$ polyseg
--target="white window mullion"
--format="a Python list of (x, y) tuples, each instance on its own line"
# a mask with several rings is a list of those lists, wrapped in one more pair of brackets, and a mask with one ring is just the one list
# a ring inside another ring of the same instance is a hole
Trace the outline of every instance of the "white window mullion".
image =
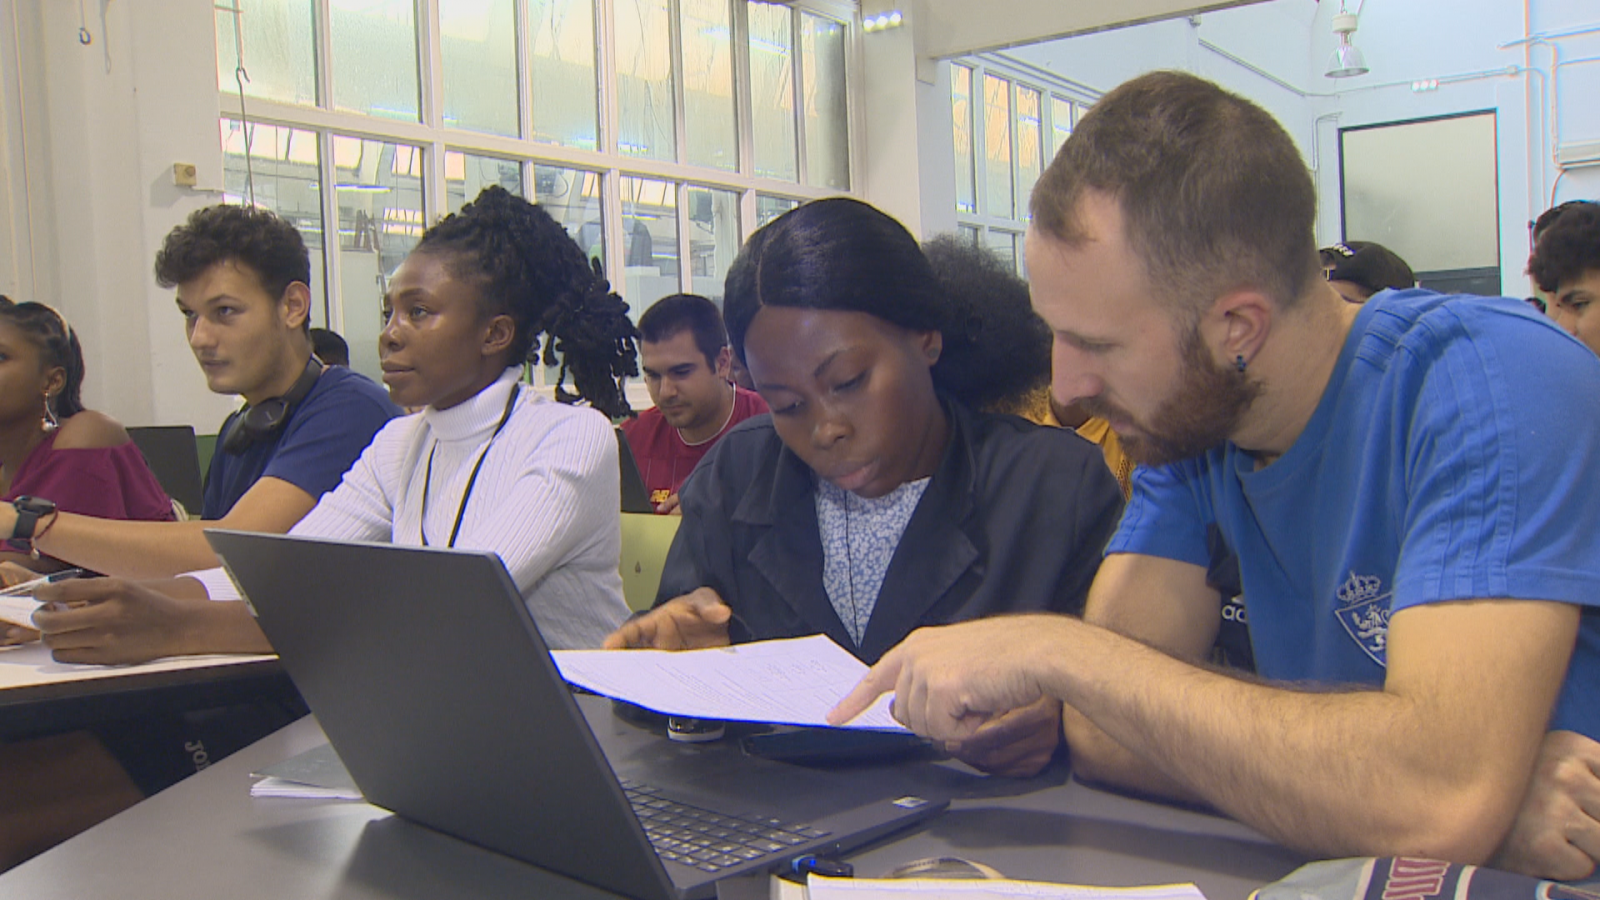
[(326, 291), (326, 318), (329, 330), (344, 333), (343, 303), (340, 290), (341, 272), (338, 193), (332, 134), (327, 131), (318, 132), (320, 197), (323, 223), (324, 280)]
[(596, 74), (599, 93), (599, 137), (596, 148), (603, 155), (610, 156), (616, 154), (620, 119), (615, 34), (614, 0), (595, 0), (596, 26)]
[[(843, 21), (847, 32), (846, 67), (847, 143), (848, 153), (850, 194), (859, 194), (864, 177), (864, 165), (858, 150), (864, 147), (865, 135), (864, 91), (856, 89), (862, 82), (865, 63), (861, 26), (861, 16), (858, 10)], [(912, 16), (916, 15), (915, 10), (908, 10)]]
[[(748, 0), (730, 0), (733, 4), (731, 21), (733, 26), (731, 44), (734, 79), (735, 111), (737, 123), (738, 161), (737, 170), (742, 175), (751, 175), (755, 172), (751, 83), (748, 29)], [(744, 212), (743, 222), (754, 222), (754, 205)], [(750, 204), (754, 203), (752, 191), (745, 191)], [(748, 230), (742, 237), (748, 237)]]
[(986, 93), (987, 86), (986, 69), (975, 66), (972, 70), (972, 85), (969, 103), (972, 115), (972, 147), (975, 217), (985, 217), (990, 215), (987, 187), (987, 143), (986, 122), (987, 118)]
[(1052, 148), (1055, 134), (1054, 127), (1054, 97), (1049, 88), (1040, 88), (1039, 133), (1041, 164), (1041, 179), (1044, 171), (1053, 160)]
[[(612, 158), (618, 153), (617, 143), (620, 126), (620, 108), (615, 29), (615, 12), (613, 0), (595, 0), (596, 24), (596, 76), (600, 93), (599, 104), (600, 123), (598, 149), (602, 155)], [(622, 229), (620, 171), (614, 163), (607, 167), (603, 174), (601, 203), (603, 244), (606, 271), (615, 291), (625, 286), (625, 252)]]
[[(532, 31), (529, 19), (528, 0), (515, 0), (516, 55), (519, 113), (519, 137), (525, 141), (531, 140), (533, 133), (533, 96), (530, 66)], [(524, 182), (529, 198), (533, 199), (531, 167), (524, 166)]]
[(791, 73), (796, 151), (796, 180), (799, 185), (809, 185), (808, 152), (805, 126), (803, 81), (804, 77), (802, 34), (804, 14), (800, 8), (794, 7), (791, 16)]
[(758, 226), (757, 203), (757, 192), (752, 189), (747, 189), (740, 192), (739, 211), (739, 225), (741, 230), (740, 241), (741, 248)]
[(1026, 201), (1021, 189), (1020, 178), (1021, 161), (1020, 157), (1019, 132), (1020, 131), (1018, 117), (1020, 91), (1018, 82), (1011, 80), (1007, 82), (1008, 112), (1008, 132), (1010, 180), (1013, 203), (1012, 217), (1019, 222), (1023, 220)]
[(317, 0), (314, 4), (315, 21), (317, 104), (321, 109), (330, 110), (334, 109), (333, 98), (331, 15), (328, 0)]
[[(341, 333), (345, 330), (342, 299), (338, 194), (332, 135), (326, 130), (318, 129), (320, 198), (322, 211), (326, 318), (329, 329)], [(317, 90), (317, 104), (320, 110), (333, 111), (333, 76), (331, 26), (331, 13), (328, 0), (315, 0), (314, 5), (316, 54), (315, 67)]]
[(683, 293), (694, 293), (691, 253), (692, 224), (687, 217), (690, 211), (689, 194), (689, 186), (682, 181), (675, 184), (677, 229), (679, 264), (679, 290)]
[(443, 89), (442, 80), (442, 54), (439, 33), (439, 0), (416, 0), (415, 17), (417, 24), (416, 35), (419, 71), (421, 121), (427, 128), (436, 129), (442, 127)]
[[(622, 225), (622, 208), (621, 173), (617, 167), (610, 167), (604, 173), (601, 199), (605, 268), (613, 290), (622, 293), (626, 287), (624, 231)], [(635, 309), (642, 309), (635, 298), (628, 298)]]
[[(679, 0), (668, 0), (670, 65), (674, 119), (675, 160), (687, 165), (688, 159), (685, 86), (681, 4)], [(687, 217), (689, 211), (687, 186), (682, 180), (672, 182), (676, 200), (674, 212), (679, 264), (679, 292), (690, 293), (693, 289), (690, 261), (690, 224)]]
[(683, 59), (681, 10), (679, 0), (668, 0), (670, 77), (672, 81), (672, 93), (674, 123), (675, 159), (681, 163), (688, 163), (687, 144), (686, 108)]
[[(439, 0), (418, 0), (416, 12), (418, 48), (419, 53), (422, 121), (436, 135), (442, 126), (443, 114), (442, 54), (439, 25)], [(423, 146), (426, 150), (422, 174), (423, 186), (423, 227), (441, 218), (447, 208), (445, 197), (444, 142), (436, 137)]]

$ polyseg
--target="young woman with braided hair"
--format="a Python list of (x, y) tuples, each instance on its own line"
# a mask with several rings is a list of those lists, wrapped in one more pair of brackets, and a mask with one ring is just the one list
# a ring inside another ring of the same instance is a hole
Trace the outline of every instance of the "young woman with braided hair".
[[(380, 348), (384, 379), (395, 402), (424, 412), (388, 425), (336, 488), (290, 534), (493, 550), (503, 558), (546, 640), (555, 648), (594, 647), (628, 614), (621, 596), (617, 442), (607, 417), (628, 414), (619, 379), (636, 371), (635, 331), (624, 304), (557, 222), (541, 208), (492, 186), (467, 207), (431, 228), (389, 282)], [(602, 413), (550, 401), (519, 385), (524, 365), (542, 356), (545, 365), (556, 365), (559, 356), (558, 395), (569, 371), (580, 395)]]
[[(395, 403), (422, 411), (386, 424), (341, 482), (290, 532), (295, 535), (496, 551), (502, 557), (552, 648), (594, 647), (627, 616), (620, 582), (620, 496), (616, 440), (608, 418), (629, 412), (618, 379), (636, 372), (635, 331), (624, 304), (566, 233), (543, 209), (493, 186), (460, 211), (432, 227), (388, 281), (379, 346), (384, 381)], [(208, 603), (193, 586), (199, 580), (212, 600), (235, 596), (225, 574), (218, 568), (171, 582), (137, 583), (105, 578), (41, 592), (40, 599), (57, 601), (34, 616), (59, 660), (118, 664), (178, 654), (268, 651), (270, 647), (241, 603)], [(554, 365), (559, 355), (562, 382), (568, 374), (593, 409), (549, 401), (520, 384), (524, 365), (540, 358)]]
[[(429, 230), (389, 281), (379, 350), (392, 400), (423, 412), (388, 422), (344, 478), (291, 532), (296, 535), (494, 551), (501, 556), (546, 639), (554, 648), (594, 647), (628, 615), (621, 595), (618, 449), (609, 419), (629, 412), (617, 379), (636, 372), (635, 332), (623, 302), (547, 212), (495, 186)], [(202, 745), (212, 761), (282, 726), (292, 711), (263, 703), (259, 709), (229, 709), (227, 717), (179, 715), (0, 747), (0, 770), (28, 772), (31, 794), (7, 798), (11, 819), (0, 817), (0, 869), (195, 771), (189, 747)], [(182, 654), (271, 651), (264, 637), (240, 602), (217, 602), (237, 595), (220, 569), (160, 583), (88, 578), (41, 589), (35, 621), (60, 661), (118, 663)], [(556, 363), (594, 409), (549, 401), (520, 384), (523, 366), (539, 358)]]
[[(81, 396), (85, 367), (77, 336), (53, 308), (34, 302), (17, 303), (0, 295), (0, 501), (7, 503), (21, 496), (48, 497), (59, 510), (116, 519), (169, 520), (174, 517), (171, 502), (122, 426), (107, 415), (83, 408)], [(18, 543), (5, 547), (0, 557), (41, 573), (65, 568), (61, 561), (34, 553), (30, 545)], [(35, 528), (46, 529), (53, 523), (54, 513), (42, 513)]]

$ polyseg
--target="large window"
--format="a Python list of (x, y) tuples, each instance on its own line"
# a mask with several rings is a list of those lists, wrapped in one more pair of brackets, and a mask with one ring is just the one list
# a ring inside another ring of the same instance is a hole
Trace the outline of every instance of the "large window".
[(487, 185), (499, 185), (543, 204), (590, 257), (600, 261), (636, 315), (665, 294), (691, 290), (721, 300), (723, 276), (746, 235), (768, 218), (803, 201), (851, 190), (854, 123), (848, 89), (858, 13), (842, 0), (755, 2), (751, 0), (217, 0), (217, 70), (227, 200), (270, 207), (299, 226), (314, 254), (315, 320), (347, 335), (355, 368), (376, 376), (376, 338), (384, 284), (430, 222), (459, 209)]
[(1075, 87), (1054, 83), (1047, 73), (1023, 69), (988, 54), (951, 64), (951, 119), (954, 150), (956, 211), (961, 236), (988, 247), (1023, 273), (1022, 237), (1030, 220), (1029, 203), (1032, 190), (1090, 99)]

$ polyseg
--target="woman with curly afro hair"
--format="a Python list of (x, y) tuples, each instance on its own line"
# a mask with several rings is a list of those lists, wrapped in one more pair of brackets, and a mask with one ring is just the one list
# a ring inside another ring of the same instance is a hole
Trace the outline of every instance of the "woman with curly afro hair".
[[(865, 203), (839, 198), (808, 202), (755, 232), (728, 272), (723, 311), (731, 340), (772, 412), (740, 424), (711, 450), (680, 491), (683, 519), (665, 567), (656, 607), (610, 636), (606, 646), (672, 649), (822, 633), (870, 664), (917, 628), (1009, 612), (1038, 611), (1078, 612), (1123, 505), (1116, 483), (1094, 447), (1072, 433), (979, 409), (1028, 386), (1039, 360), (1013, 359), (1020, 345), (1044, 352), (1027, 318), (990, 315), (943, 281), (901, 223)], [(1043, 703), (997, 720), (952, 751), (978, 766), (1010, 774), (1037, 771), (1060, 742), (1060, 706)]]

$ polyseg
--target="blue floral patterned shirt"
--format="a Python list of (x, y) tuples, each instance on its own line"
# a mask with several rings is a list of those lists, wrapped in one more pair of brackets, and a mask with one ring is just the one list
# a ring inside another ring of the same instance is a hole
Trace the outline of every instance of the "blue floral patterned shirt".
[(864, 498), (819, 478), (815, 498), (817, 518), (823, 551), (823, 583), (832, 605), (856, 644), (860, 645), (877, 600), (885, 575), (903, 534), (932, 478), (922, 478), (902, 485), (880, 498)]

